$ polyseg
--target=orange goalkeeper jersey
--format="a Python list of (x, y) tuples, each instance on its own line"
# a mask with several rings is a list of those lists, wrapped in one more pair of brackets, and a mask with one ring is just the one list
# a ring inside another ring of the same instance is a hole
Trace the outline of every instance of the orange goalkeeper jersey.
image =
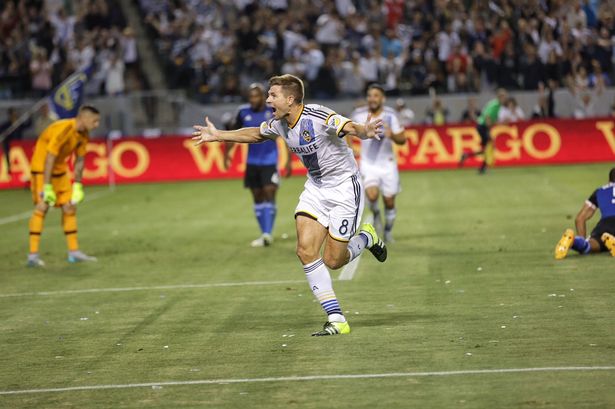
[(88, 136), (87, 132), (78, 132), (76, 128), (76, 121), (74, 118), (55, 121), (44, 130), (37, 140), (33, 156), (31, 162), (31, 172), (44, 172), (45, 162), (48, 153), (56, 156), (55, 163), (52, 172), (55, 174), (62, 173), (67, 171), (67, 161), (74, 152), (78, 156), (85, 156), (88, 140)]

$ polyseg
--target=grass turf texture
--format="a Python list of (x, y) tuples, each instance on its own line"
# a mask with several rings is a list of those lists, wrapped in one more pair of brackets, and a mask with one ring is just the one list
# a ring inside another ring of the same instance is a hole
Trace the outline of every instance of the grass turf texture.
[[(78, 212), (81, 249), (99, 257), (96, 264), (68, 265), (58, 211), (49, 213), (42, 239), (42, 256), (48, 268), (37, 270), (24, 268), (27, 248), (27, 220), (0, 225), (0, 391), (10, 390), (130, 383), (295, 376), (542, 367), (615, 365), (615, 334), (613, 292), (615, 285), (615, 260), (606, 254), (584, 257), (573, 254), (559, 263), (552, 258), (554, 245), (592, 190), (605, 182), (609, 165), (497, 169), (480, 178), (473, 170), (403, 174), (395, 231), (397, 242), (390, 247), (388, 262), (379, 265), (369, 253), (364, 254), (354, 280), (335, 283), (335, 289), (354, 330), (349, 336), (315, 338), (308, 336), (325, 321), (319, 305), (314, 302), (294, 253), (295, 237), (292, 214), (304, 179), (285, 180), (279, 194), (275, 246), (256, 250), (248, 247), (257, 232), (249, 195), (237, 181), (119, 186), (116, 192), (82, 205)], [(615, 406), (615, 371), (589, 371), (328, 380), (212, 385), (195, 385), (14, 395), (0, 395), (0, 407), (177, 408), (372, 407), (573, 408), (609, 408)], [(119, 287), (132, 287), (279, 280), (298, 280), (289, 284), (15, 296), (7, 294)], [(30, 209), (30, 194), (25, 191), (1, 191), (0, 219)], [(90, 186), (85, 196), (104, 190)], [(282, 232), (291, 237), (281, 241)]]

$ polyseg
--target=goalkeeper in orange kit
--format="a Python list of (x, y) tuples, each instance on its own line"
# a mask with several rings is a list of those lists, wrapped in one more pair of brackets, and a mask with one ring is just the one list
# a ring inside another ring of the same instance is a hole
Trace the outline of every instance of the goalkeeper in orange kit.
[[(87, 255), (79, 250), (77, 234), (76, 205), (82, 201), (84, 197), (83, 187), (81, 181), (89, 133), (98, 127), (100, 122), (100, 112), (95, 108), (88, 105), (83, 105), (75, 118), (64, 119), (54, 122), (46, 128), (38, 138), (31, 162), (31, 189), (35, 208), (29, 224), (29, 240), (30, 252), (28, 256), (28, 265), (34, 267), (43, 267), (44, 263), (39, 256), (39, 245), (45, 216), (50, 206), (60, 207), (62, 211), (62, 225), (67, 241), (69, 262), (92, 261), (96, 259)], [(71, 157), (75, 153), (74, 170), (74, 181), (71, 186), (67, 162)]]

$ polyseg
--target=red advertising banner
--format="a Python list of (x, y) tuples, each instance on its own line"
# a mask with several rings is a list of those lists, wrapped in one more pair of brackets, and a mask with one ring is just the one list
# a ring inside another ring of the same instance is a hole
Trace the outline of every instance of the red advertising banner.
[[(88, 143), (84, 179), (85, 184), (106, 184), (112, 171), (117, 183), (173, 181), (184, 180), (232, 178), (242, 177), (245, 168), (247, 145), (237, 145), (230, 168), (224, 170), (224, 144), (216, 144), (194, 147), (190, 138), (168, 136), (153, 139), (139, 138), (127, 138), (116, 140), (109, 144), (102, 140), (94, 140)], [(589, 120), (557, 120), (526, 122), (495, 126), (490, 130), (495, 142), (495, 166), (504, 166), (598, 162), (615, 161), (615, 118)], [(407, 143), (396, 148), (400, 170), (455, 168), (462, 152), (479, 149), (480, 138), (474, 126), (458, 124), (445, 126), (416, 126), (406, 130)], [(34, 141), (20, 141), (12, 144), (10, 152), (11, 170), (9, 174), (5, 158), (0, 163), (0, 188), (23, 187), (30, 177), (29, 161), (34, 147)], [(297, 157), (293, 157), (293, 173), (305, 173), (303, 166)], [(280, 152), (280, 164), (286, 160), (286, 149), (282, 148)], [(468, 161), (468, 165), (477, 164), (476, 159)]]

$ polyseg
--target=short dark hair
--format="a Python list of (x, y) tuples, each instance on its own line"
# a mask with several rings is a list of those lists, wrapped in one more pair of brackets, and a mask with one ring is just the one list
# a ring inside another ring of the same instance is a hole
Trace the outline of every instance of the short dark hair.
[(79, 114), (83, 112), (89, 112), (93, 114), (100, 115), (100, 111), (95, 107), (91, 105), (82, 105), (79, 109)]
[(609, 173), (609, 181), (611, 182), (615, 182), (615, 168), (612, 168)]
[(368, 92), (373, 89), (376, 89), (380, 91), (383, 95), (386, 94), (384, 87), (380, 84), (376, 83), (371, 83), (367, 88), (367, 92)]
[(253, 83), (249, 86), (248, 91), (248, 95), (251, 95), (252, 92), (257, 92), (261, 95), (264, 96), (266, 95), (265, 90), (265, 88), (259, 83)]
[(302, 80), (295, 76), (288, 74), (283, 74), (285, 75), (276, 76), (269, 78), (269, 86), (279, 85), (282, 89), (285, 94), (294, 96), (295, 102), (299, 103), (303, 103), (304, 93), (304, 86)]

